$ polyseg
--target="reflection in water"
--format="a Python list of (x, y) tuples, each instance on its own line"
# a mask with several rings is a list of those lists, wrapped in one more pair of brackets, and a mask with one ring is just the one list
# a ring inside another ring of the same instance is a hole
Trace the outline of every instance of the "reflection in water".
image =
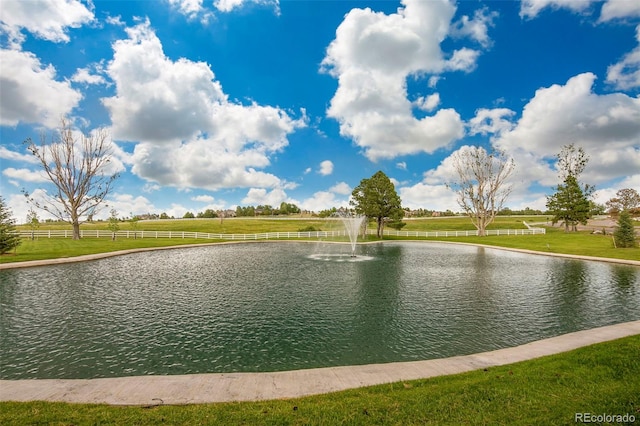
[(638, 268), (633, 268), (628, 266), (624, 266), (612, 264), (611, 267), (611, 272), (615, 283), (618, 289), (623, 291), (627, 290), (631, 290), (635, 289), (634, 284), (637, 282), (639, 273)]
[(554, 262), (549, 270), (547, 277), (547, 282), (551, 288), (557, 290), (552, 292), (556, 308), (563, 314), (551, 319), (559, 322), (563, 320), (563, 324), (557, 324), (556, 327), (560, 327), (568, 323), (571, 327), (575, 327), (583, 321), (585, 315), (589, 315), (589, 311), (594, 308), (589, 306), (590, 302), (588, 295), (586, 263), (582, 261), (572, 260), (564, 260)]
[(619, 265), (611, 264), (610, 269), (613, 282), (613, 292), (614, 296), (611, 305), (611, 309), (615, 309), (620, 311), (620, 315), (627, 315), (632, 316), (637, 313), (630, 311), (635, 308), (628, 302), (640, 299), (640, 285), (637, 284), (640, 282), (640, 268), (636, 268), (624, 265)]
[(136, 254), (83, 263), (0, 271), (0, 378), (80, 378), (154, 374), (182, 374), (204, 372), (267, 371), (435, 358), (472, 353), (516, 345), (564, 333), (609, 324), (640, 319), (640, 268), (544, 257), (476, 247), (434, 243), (389, 243), (359, 246), (357, 254), (370, 260), (358, 262), (319, 261), (308, 257), (313, 253), (341, 253), (345, 248), (335, 244), (269, 243), (203, 247)]
[(369, 249), (369, 255), (376, 259), (384, 259), (384, 262), (378, 261), (360, 265), (355, 271), (358, 290), (356, 303), (351, 327), (354, 331), (350, 339), (351, 343), (350, 348), (353, 355), (353, 363), (367, 363), (380, 362), (379, 349), (381, 345), (388, 347), (391, 353), (395, 352), (397, 335), (396, 334), (397, 318), (399, 307), (399, 291), (398, 286), (402, 284), (399, 275), (399, 270), (402, 260), (402, 246), (387, 246), (377, 245)]

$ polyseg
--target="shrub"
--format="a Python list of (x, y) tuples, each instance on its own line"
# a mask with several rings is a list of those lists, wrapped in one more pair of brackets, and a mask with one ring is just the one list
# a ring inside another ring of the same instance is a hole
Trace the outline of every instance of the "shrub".
[(620, 214), (618, 220), (618, 225), (614, 232), (614, 239), (616, 247), (621, 248), (630, 248), (636, 246), (635, 229), (630, 215), (627, 210), (623, 210)]
[(6, 205), (4, 200), (0, 195), (0, 254), (4, 254), (17, 247), (21, 243), (20, 238), (15, 229), (15, 221), (12, 217), (12, 212)]

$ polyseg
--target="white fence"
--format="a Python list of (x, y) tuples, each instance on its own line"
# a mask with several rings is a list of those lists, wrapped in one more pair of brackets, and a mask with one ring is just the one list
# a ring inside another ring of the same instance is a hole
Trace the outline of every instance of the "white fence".
[[(458, 231), (398, 231), (386, 230), (382, 233), (389, 236), (410, 237), (459, 237), (478, 236), (478, 230)], [(545, 234), (546, 230), (543, 228), (531, 228), (529, 229), (514, 229), (492, 230), (486, 230), (484, 234), (488, 236), (495, 235), (524, 235)], [(375, 230), (369, 230), (368, 234), (376, 234)]]
[[(346, 231), (322, 231), (300, 232), (274, 232), (250, 234), (231, 234), (173, 231), (133, 231), (128, 230), (115, 232), (117, 238), (155, 238), (186, 239), (233, 240), (257, 240), (280, 239), (313, 238), (346, 237)], [(406, 231), (384, 230), (384, 236), (411, 237), (453, 237), (478, 236), (478, 230), (460, 231)], [(71, 230), (38, 230), (36, 231), (19, 231), (20, 236), (24, 238), (71, 238), (73, 234)], [(522, 235), (545, 234), (545, 229), (541, 228), (523, 229), (487, 230), (485, 235)], [(80, 238), (111, 238), (113, 233), (107, 230), (80, 230)], [(370, 235), (374, 235), (377, 231), (370, 229), (366, 232)]]

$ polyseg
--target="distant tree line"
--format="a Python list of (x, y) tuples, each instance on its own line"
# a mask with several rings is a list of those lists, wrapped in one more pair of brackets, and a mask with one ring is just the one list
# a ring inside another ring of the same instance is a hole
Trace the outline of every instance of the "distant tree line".
[(246, 206), (238, 206), (236, 209), (236, 216), (240, 217), (263, 216), (271, 216), (295, 214), (299, 214), (301, 210), (297, 205), (290, 203), (282, 202), (279, 207), (275, 208), (270, 205)]
[[(301, 212), (300, 208), (294, 204), (282, 202), (279, 208), (275, 208), (270, 205), (246, 206), (237, 206), (235, 213), (236, 218), (237, 217), (272, 216), (297, 214)], [(220, 216), (222, 212), (217, 212), (211, 209), (208, 209), (203, 212), (199, 212), (196, 214), (189, 212), (184, 214), (183, 218), (216, 218)], [(161, 214), (161, 219), (163, 218)]]
[(198, 212), (195, 216), (192, 212), (188, 212), (183, 215), (183, 218), (215, 218), (219, 217), (219, 216), (218, 212), (217, 212), (212, 209), (207, 209), (203, 212)]
[(404, 211), (405, 211), (404, 216), (407, 217), (430, 217), (451, 216), (455, 216), (458, 214), (448, 209), (445, 211), (440, 211), (422, 208), (415, 209), (411, 209), (405, 206)]

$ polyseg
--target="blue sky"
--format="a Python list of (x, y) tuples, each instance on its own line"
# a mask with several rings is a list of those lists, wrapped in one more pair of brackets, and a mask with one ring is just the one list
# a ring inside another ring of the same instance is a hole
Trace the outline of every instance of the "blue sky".
[(506, 205), (512, 208), (545, 208), (545, 197), (558, 182), (553, 159), (563, 145), (573, 143), (584, 148), (591, 159), (582, 180), (597, 186), (596, 201), (604, 204), (620, 188), (640, 188), (640, 3), (636, 0), (562, 0), (470, 1), (420, 0), (389, 1), (167, 0), (147, 1), (3, 0), (0, 10), (0, 190), (19, 223), (25, 221), (27, 209), (22, 188), (38, 196), (52, 189), (21, 142), (55, 130), (62, 116), (68, 116), (80, 130), (108, 129), (116, 146), (110, 171), (121, 173), (107, 203), (122, 215), (165, 212), (180, 218), (185, 212), (291, 202), (311, 211), (347, 204), (351, 190), (363, 179), (382, 169), (394, 182), (405, 207), (459, 211), (454, 195), (444, 185), (454, 174), (450, 155), (470, 144), (499, 148), (515, 159), (516, 170), (511, 180), (514, 190)]

